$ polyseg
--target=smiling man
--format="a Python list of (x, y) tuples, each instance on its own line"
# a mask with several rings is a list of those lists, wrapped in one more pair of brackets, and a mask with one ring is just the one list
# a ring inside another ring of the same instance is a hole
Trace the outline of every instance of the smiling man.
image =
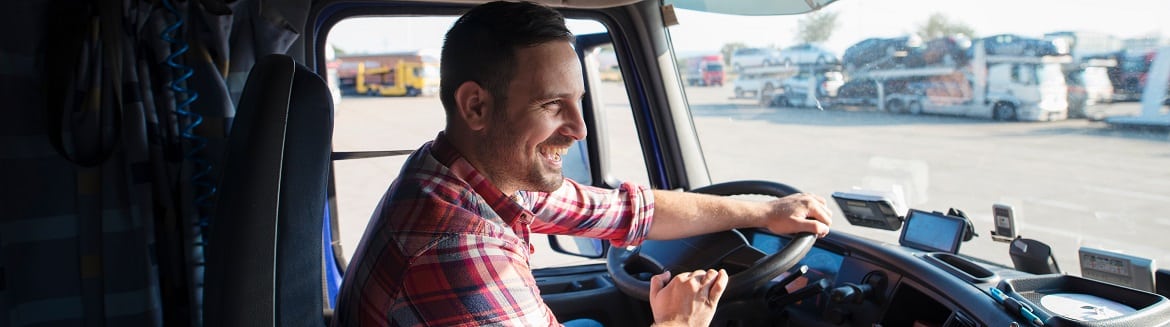
[[(581, 64), (572, 47), (573, 37), (557, 11), (530, 3), (494, 2), (475, 7), (460, 18), (448, 32), (442, 53), (440, 96), (447, 116), (445, 131), (413, 153), (379, 205), (346, 272), (333, 325), (400, 326), (558, 325), (558, 321), (542, 300), (529, 266), (530, 232), (566, 234), (610, 240), (615, 246), (638, 245), (645, 239), (672, 239), (736, 228), (765, 227), (777, 233), (812, 232), (824, 237), (832, 223), (822, 197), (801, 193), (769, 202), (748, 202), (707, 195), (657, 190), (627, 182), (614, 190), (581, 185), (563, 177), (561, 156), (587, 133), (579, 102), (585, 93)], [(728, 279), (727, 272), (708, 270), (655, 276), (651, 284), (651, 305), (656, 325), (707, 326)]]

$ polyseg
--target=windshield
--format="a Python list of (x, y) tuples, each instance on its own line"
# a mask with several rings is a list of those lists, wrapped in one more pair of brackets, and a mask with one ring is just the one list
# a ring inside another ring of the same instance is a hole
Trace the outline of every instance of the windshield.
[[(1078, 1), (979, 1), (947, 2), (908, 0), (880, 1), (840, 0), (814, 13), (791, 16), (736, 16), (676, 9), (679, 24), (667, 29), (677, 59), (720, 54), (729, 66), (725, 85), (687, 85), (684, 89), (713, 182), (752, 179), (774, 180), (827, 197), (834, 192), (866, 191), (884, 195), (907, 208), (945, 212), (954, 207), (969, 216), (979, 236), (961, 245), (960, 254), (1012, 267), (1007, 243), (991, 241), (993, 204), (1012, 206), (1019, 236), (1047, 243), (1066, 273), (1079, 274), (1078, 248), (1084, 246), (1170, 262), (1170, 214), (1170, 140), (1166, 133), (1120, 128), (1100, 119), (1141, 114), (1141, 104), (1135, 101), (1099, 101), (1082, 108), (1092, 121), (1070, 113), (1066, 92), (1044, 92), (1061, 99), (1020, 99), (1040, 93), (1040, 88), (1067, 87), (1064, 76), (1082, 68), (1086, 58), (1127, 58), (1126, 53), (1145, 53), (1168, 44), (1170, 2), (1154, 0), (1112, 2)], [(733, 56), (739, 48), (787, 49), (799, 44), (818, 44), (825, 52), (778, 62), (794, 69), (786, 76), (841, 76), (841, 93), (787, 91), (750, 92), (767, 81), (759, 77), (778, 70), (769, 63)], [(833, 203), (835, 230), (895, 244), (900, 232), (852, 226)], [(1125, 59), (1111, 70), (1145, 70), (1156, 66)], [(983, 37), (1013, 34), (1011, 44), (984, 41)], [(928, 86), (926, 92), (897, 91), (915, 85)], [(1122, 73), (1103, 77), (1120, 86)], [(1059, 47), (1048, 41), (1056, 35), (1065, 39)], [(816, 59), (833, 53), (840, 57)]]

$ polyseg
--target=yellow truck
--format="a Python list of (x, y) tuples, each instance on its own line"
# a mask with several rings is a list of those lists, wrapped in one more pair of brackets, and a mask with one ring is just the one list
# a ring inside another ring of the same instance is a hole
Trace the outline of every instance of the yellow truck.
[(410, 53), (404, 54), (387, 54), (354, 56), (342, 58), (342, 65), (338, 73), (341, 84), (341, 93), (351, 95), (392, 96), (428, 96), (438, 93), (439, 79), (438, 62), (433, 57)]

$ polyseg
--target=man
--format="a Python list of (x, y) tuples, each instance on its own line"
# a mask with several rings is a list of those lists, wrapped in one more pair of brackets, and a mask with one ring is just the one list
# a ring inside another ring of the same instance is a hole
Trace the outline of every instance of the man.
[[(561, 157), (572, 143), (587, 136), (579, 103), (585, 92), (580, 63), (571, 45), (572, 37), (558, 12), (532, 3), (492, 2), (469, 10), (449, 29), (442, 52), (440, 96), (447, 115), (445, 130), (412, 155), (382, 200), (348, 268), (338, 302), (334, 325), (559, 325), (553, 314), (542, 301), (529, 265), (529, 232), (568, 234), (608, 239), (617, 246), (638, 245), (645, 239), (672, 239), (736, 228), (765, 227), (780, 233), (807, 231), (822, 236), (829, 232), (830, 216), (821, 197), (799, 194), (765, 203), (688, 193), (654, 190), (626, 182), (615, 191), (582, 185), (562, 177)], [(656, 275), (651, 284), (651, 305), (656, 325), (707, 326), (727, 282), (727, 272), (710, 270)]]

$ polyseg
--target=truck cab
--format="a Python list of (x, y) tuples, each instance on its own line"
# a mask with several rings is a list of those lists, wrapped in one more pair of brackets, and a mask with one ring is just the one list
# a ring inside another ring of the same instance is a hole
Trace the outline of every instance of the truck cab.
[[(1126, 0), (1103, 6), (1095, 2), (987, 0), (907, 5), (856, 0), (710, 1), (638, 0), (539, 1), (565, 15), (581, 65), (585, 96), (578, 102), (588, 133), (563, 155), (565, 176), (582, 184), (610, 190), (626, 183), (760, 201), (806, 192), (823, 196), (835, 222), (825, 238), (746, 227), (681, 239), (651, 239), (631, 248), (576, 235), (530, 235), (530, 271), (516, 273), (540, 300), (524, 304), (553, 315), (561, 323), (588, 318), (604, 326), (647, 326), (654, 323), (646, 277), (669, 270), (725, 269), (733, 274), (711, 326), (1170, 326), (1170, 285), (1169, 254), (1170, 168), (1166, 131), (1115, 128), (1087, 120), (1058, 120), (1025, 124), (984, 118), (1034, 117), (1025, 110), (992, 114), (1009, 107), (1061, 111), (1063, 80), (1045, 58), (987, 58), (974, 67), (898, 67), (892, 62), (867, 71), (844, 71), (847, 79), (872, 81), (879, 107), (774, 108), (774, 93), (756, 98), (731, 97), (733, 86), (689, 86), (678, 63), (682, 53), (711, 52), (796, 38), (788, 27), (836, 12), (844, 23), (825, 44), (839, 48), (867, 39), (905, 34), (941, 11), (985, 31), (1009, 27), (1008, 20), (1039, 23), (1009, 26), (1022, 34), (1041, 34), (1049, 26), (1097, 28), (1124, 35), (1169, 30), (1170, 1)], [(372, 225), (369, 219), (409, 155), (444, 129), (445, 114), (439, 97), (372, 97), (356, 93), (360, 74), (345, 76), (347, 70), (376, 68), (345, 57), (433, 47), (461, 14), (483, 0), (415, 0), (393, 1), (316, 0), (159, 2), (21, 2), (0, 13), (0, 95), (7, 115), (0, 126), (0, 326), (330, 326), (342, 277), (363, 273), (351, 255)], [(739, 69), (742, 81), (753, 68), (764, 81), (796, 75), (800, 68), (762, 61)], [(346, 51), (337, 69), (343, 101), (335, 102), (327, 81), (333, 73), (326, 46)], [(913, 115), (881, 111), (881, 106), (925, 114), (935, 109), (984, 109), (955, 115)], [(395, 72), (427, 77), (428, 71), (394, 66)]]

